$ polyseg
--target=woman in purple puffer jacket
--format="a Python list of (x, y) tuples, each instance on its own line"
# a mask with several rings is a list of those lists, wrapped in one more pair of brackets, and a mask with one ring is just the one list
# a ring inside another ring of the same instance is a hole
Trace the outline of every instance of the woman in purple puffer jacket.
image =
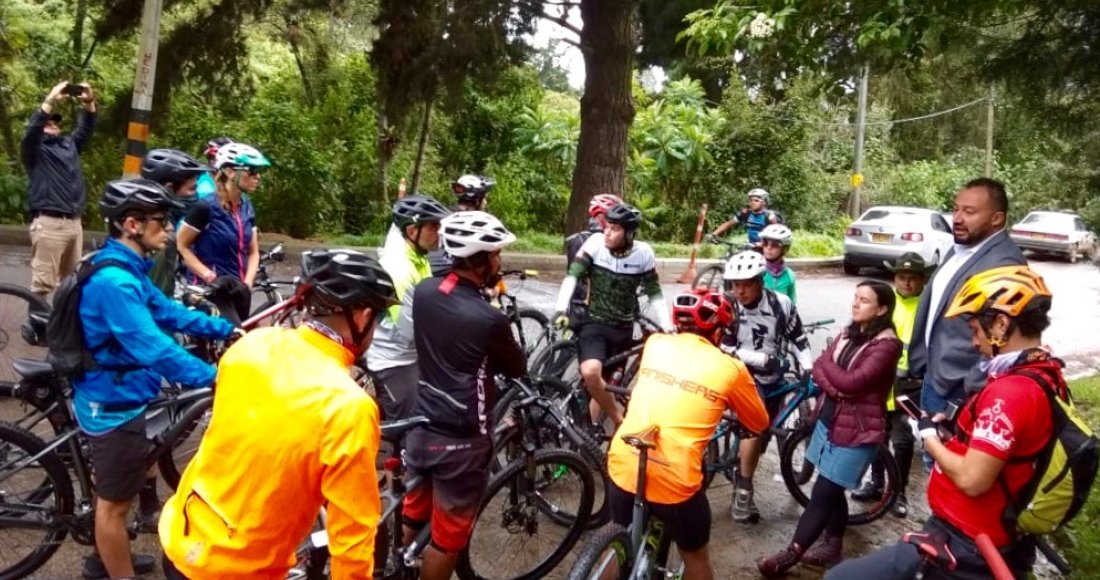
[(857, 286), (852, 309), (852, 322), (814, 363), (812, 377), (823, 392), (818, 404), (818, 418), (805, 458), (816, 466), (818, 473), (807, 508), (800, 518), (791, 544), (780, 552), (757, 562), (758, 569), (767, 578), (780, 576), (799, 562), (826, 567), (834, 565), (842, 559), (842, 540), (848, 517), (846, 490), (856, 488), (886, 437), (885, 402), (894, 379), (902, 345), (896, 335), (892, 319), (895, 302), (894, 290), (882, 281), (864, 281)]

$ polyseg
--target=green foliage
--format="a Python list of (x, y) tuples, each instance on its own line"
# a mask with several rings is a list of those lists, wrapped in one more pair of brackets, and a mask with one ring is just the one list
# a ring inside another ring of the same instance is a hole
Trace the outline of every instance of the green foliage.
[(25, 198), (27, 189), (27, 182), (24, 177), (0, 172), (0, 221), (7, 223), (22, 223), (26, 210)]
[[(1075, 571), (1097, 570), (1100, 565), (1100, 519), (1100, 495), (1094, 487), (1083, 509), (1069, 525), (1058, 532), (1054, 536), (1056, 546)], [(1100, 375), (1070, 381), (1069, 386), (1074, 397), (1074, 402), (1082, 413), (1087, 423), (1095, 429), (1100, 425)]]

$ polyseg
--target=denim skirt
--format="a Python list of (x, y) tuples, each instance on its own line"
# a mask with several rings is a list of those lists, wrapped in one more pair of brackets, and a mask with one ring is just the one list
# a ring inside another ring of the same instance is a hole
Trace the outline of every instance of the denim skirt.
[(806, 452), (806, 459), (816, 466), (818, 472), (833, 482), (847, 489), (853, 489), (859, 486), (864, 474), (876, 456), (878, 445), (868, 444), (851, 447), (837, 445), (829, 441), (827, 428), (824, 422), (819, 420), (816, 425)]

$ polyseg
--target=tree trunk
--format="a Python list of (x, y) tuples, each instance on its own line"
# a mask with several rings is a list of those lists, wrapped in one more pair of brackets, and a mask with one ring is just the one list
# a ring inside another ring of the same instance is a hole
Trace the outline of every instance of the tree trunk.
[(581, 100), (581, 120), (577, 159), (572, 182), (572, 191), (567, 215), (566, 232), (582, 230), (587, 222), (587, 205), (595, 194), (607, 192), (621, 194), (624, 187), (627, 156), (628, 134), (635, 112), (632, 100), (632, 59), (635, 46), (632, 23), (635, 4), (634, 0), (582, 0), (580, 7), (583, 23), (581, 42), (586, 71), (584, 94)]
[(12, 131), (12, 124), (6, 96), (4, 86), (6, 79), (0, 71), (0, 139), (2, 139), (4, 151), (9, 160), (9, 165), (13, 173), (17, 174), (21, 174), (23, 170), (19, 152), (16, 146), (15, 136)]
[[(84, 22), (86, 18), (87, 10), (87, 0), (76, 0), (76, 5), (73, 30), (72, 31), (72, 46), (74, 67), (79, 65), (82, 61), (83, 55), (83, 44), (82, 46)], [(73, 79), (75, 81), (84, 79)], [(83, 70), (78, 72), (82, 74)]]
[(289, 41), (296, 64), (299, 71), (306, 99), (307, 104), (312, 107), (315, 101), (312, 89), (302, 57), (298, 43), (295, 38), (291, 38)]
[(430, 99), (426, 101), (422, 119), (417, 153), (409, 192), (416, 193), (419, 189), (419, 184), (423, 159), (427, 144), (428, 134), (430, 127), (430, 120), (434, 99)]

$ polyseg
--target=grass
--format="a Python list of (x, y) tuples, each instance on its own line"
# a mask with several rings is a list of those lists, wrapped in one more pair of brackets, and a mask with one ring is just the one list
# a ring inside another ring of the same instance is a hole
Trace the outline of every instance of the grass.
[[(795, 232), (795, 242), (792, 246), (789, 257), (830, 257), (842, 255), (842, 237), (826, 234), (799, 230)], [(507, 249), (512, 252), (536, 254), (561, 254), (563, 250), (563, 239), (560, 235), (537, 232), (517, 233), (517, 241)], [(384, 235), (352, 235), (344, 234), (326, 238), (330, 244), (375, 247), (382, 245)], [(688, 258), (693, 247), (689, 244), (680, 244), (665, 242), (650, 242), (655, 254), (662, 258)], [(700, 248), (699, 258), (721, 258), (725, 252), (725, 246), (703, 243)]]
[[(1094, 485), (1084, 508), (1068, 526), (1054, 535), (1054, 543), (1075, 572), (1074, 577), (1089, 577), (1100, 569), (1100, 493)], [(1088, 424), (1096, 431), (1100, 426), (1100, 376), (1093, 376), (1069, 382), (1075, 403)]]

